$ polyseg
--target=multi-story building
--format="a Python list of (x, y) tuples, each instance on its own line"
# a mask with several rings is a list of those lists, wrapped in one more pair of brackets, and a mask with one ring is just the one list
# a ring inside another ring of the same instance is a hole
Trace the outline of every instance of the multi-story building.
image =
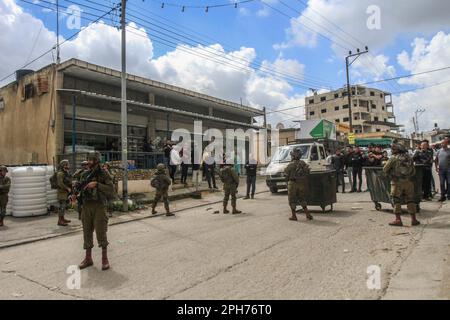
[[(368, 88), (361, 86), (352, 86), (352, 125), (354, 133), (392, 132), (396, 132), (399, 126), (395, 124), (395, 117), (393, 107), (391, 94), (387, 92), (372, 88)], [(316, 94), (305, 98), (306, 119), (316, 120), (317, 119), (324, 119), (333, 122), (337, 125), (342, 124), (349, 125), (349, 109), (347, 91), (347, 87), (341, 89), (321, 94)]]

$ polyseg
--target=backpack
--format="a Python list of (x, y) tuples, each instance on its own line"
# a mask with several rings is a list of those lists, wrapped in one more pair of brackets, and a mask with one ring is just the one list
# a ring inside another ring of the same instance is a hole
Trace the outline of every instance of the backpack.
[(58, 189), (57, 178), (57, 172), (54, 172), (52, 176), (49, 178), (50, 186), (51, 184), (51, 189)]
[(401, 155), (398, 157), (394, 167), (393, 173), (395, 177), (400, 178), (411, 178), (415, 173), (415, 169), (411, 158), (406, 154), (405, 155)]
[(309, 173), (309, 169), (302, 161), (298, 161), (298, 162), (296, 165), (294, 173), (294, 179), (298, 180), (305, 176)]
[(158, 189), (160, 187), (160, 183), (158, 178), (157, 176), (155, 177), (151, 180), (151, 183), (150, 183), (153, 188)]

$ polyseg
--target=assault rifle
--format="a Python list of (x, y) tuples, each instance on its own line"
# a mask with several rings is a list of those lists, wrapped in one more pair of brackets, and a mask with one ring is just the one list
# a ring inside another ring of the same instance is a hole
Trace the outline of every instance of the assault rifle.
[(69, 201), (73, 204), (76, 200), (80, 199), (82, 193), (90, 182), (92, 182), (94, 178), (96, 178), (101, 169), (99, 164), (96, 169), (91, 171), (86, 177), (86, 178), (79, 183), (74, 184), (76, 185), (72, 188), (72, 192), (69, 195)]

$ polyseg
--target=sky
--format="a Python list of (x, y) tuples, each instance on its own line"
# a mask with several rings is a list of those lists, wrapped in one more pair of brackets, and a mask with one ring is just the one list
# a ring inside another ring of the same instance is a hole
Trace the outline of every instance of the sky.
[[(346, 83), (345, 70), (345, 55), (368, 46), (370, 52), (360, 56), (350, 67), (351, 84), (362, 83), (443, 68), (450, 66), (450, 0), (252, 0), (127, 0), (127, 72), (135, 74), (259, 108), (267, 107), (269, 122), (274, 125), (281, 122), (285, 127), (295, 126), (294, 120), (304, 119), (304, 99), (314, 90), (321, 92), (342, 87)], [(57, 22), (55, 0), (0, 0), (0, 80), (22, 68), (37, 69), (55, 61), (56, 26)], [(120, 70), (120, 48), (119, 11), (111, 8), (117, 8), (117, 0), (59, 0), (61, 13), (59, 19), (61, 60), (76, 58)], [(412, 118), (416, 109), (426, 109), (419, 119), (420, 130), (431, 130), (436, 122), (440, 128), (450, 128), (450, 68), (417, 76), (376, 83), (370, 86), (393, 93), (393, 104), (398, 123), (405, 125), (405, 134), (413, 131)], [(0, 81), (4, 85), (14, 80), (14, 75)], [(217, 4), (230, 4), (229, 6), (213, 7)], [(282, 112), (270, 112), (291, 108)]]

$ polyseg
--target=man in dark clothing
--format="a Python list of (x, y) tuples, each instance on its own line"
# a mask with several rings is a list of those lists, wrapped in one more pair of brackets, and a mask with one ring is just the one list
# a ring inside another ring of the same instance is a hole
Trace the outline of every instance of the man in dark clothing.
[[(351, 155), (350, 159), (351, 167), (352, 167), (353, 183), (352, 190), (349, 192), (361, 192), (362, 182), (362, 167), (365, 161), (363, 153), (360, 151), (359, 147), (356, 147)], [(357, 179), (358, 181), (358, 189), (356, 188), (357, 184)]]
[(352, 167), (351, 158), (353, 151), (353, 147), (351, 146), (347, 146), (346, 149), (344, 156), (345, 160), (345, 170), (346, 170), (349, 181), (350, 186), (352, 187), (353, 183), (352, 174)]
[(249, 199), (251, 193), (251, 199), (255, 199), (254, 198), (256, 183), (257, 163), (257, 162), (251, 155), (249, 160), (245, 166), (247, 179), (246, 181), (247, 185), (247, 189), (246, 196), (244, 199)]
[(423, 200), (431, 200), (432, 196), (431, 189), (432, 165), (433, 163), (433, 149), (429, 148), (429, 144), (427, 140), (423, 140), (421, 143), (420, 149), (415, 151), (413, 158), (415, 164), (424, 165), (423, 170), (422, 188), (423, 194)]
[(342, 193), (345, 193), (344, 169), (345, 165), (345, 158), (341, 153), (340, 149), (337, 149), (331, 159), (331, 163), (333, 167), (333, 168), (336, 172), (336, 192), (339, 192), (338, 189), (339, 184), (343, 185), (342, 186)]
[(370, 152), (368, 156), (368, 158), (366, 158), (364, 162), (364, 166), (369, 167), (381, 166), (381, 159), (380, 157), (380, 161), (374, 153)]
[(205, 172), (207, 182), (210, 189), (215, 188), (213, 189), (218, 189), (216, 185), (215, 176), (215, 166), (216, 164), (213, 156), (208, 154), (205, 158), (204, 164), (203, 164)]

